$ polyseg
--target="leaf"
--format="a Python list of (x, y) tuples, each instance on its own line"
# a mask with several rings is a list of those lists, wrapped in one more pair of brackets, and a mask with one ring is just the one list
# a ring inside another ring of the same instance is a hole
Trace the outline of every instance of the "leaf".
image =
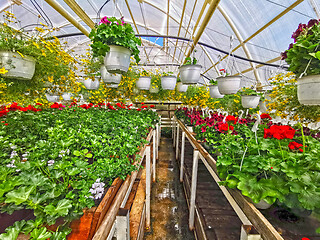
[(72, 206), (72, 202), (71, 200), (63, 199), (58, 202), (57, 206), (55, 206), (51, 204), (45, 207), (44, 211), (48, 214), (52, 216), (66, 216), (68, 214), (69, 210)]
[(0, 240), (13, 240), (17, 239), (18, 235), (25, 224), (27, 222), (24, 220), (20, 221), (15, 222), (12, 226), (11, 226), (6, 229), (6, 233), (1, 234), (0, 236)]
[(81, 155), (80, 151), (76, 150), (72, 153), (76, 156), (80, 156)]
[(39, 229), (35, 229), (31, 232), (30, 236), (32, 240), (34, 239), (35, 240), (45, 240), (51, 237), (52, 234), (49, 232), (46, 231), (48, 230), (44, 227), (43, 227)]
[(12, 202), (18, 205), (24, 202), (29, 198), (30, 194), (34, 189), (34, 187), (20, 187), (19, 189), (12, 191), (6, 194), (7, 199), (5, 201), (6, 203), (10, 203)]

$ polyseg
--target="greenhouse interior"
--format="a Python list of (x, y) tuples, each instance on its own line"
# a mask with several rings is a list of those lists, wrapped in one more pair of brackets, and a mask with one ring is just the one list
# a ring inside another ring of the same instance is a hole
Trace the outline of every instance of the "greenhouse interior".
[(320, 0), (0, 0), (0, 240), (92, 240), (263, 240), (320, 240)]

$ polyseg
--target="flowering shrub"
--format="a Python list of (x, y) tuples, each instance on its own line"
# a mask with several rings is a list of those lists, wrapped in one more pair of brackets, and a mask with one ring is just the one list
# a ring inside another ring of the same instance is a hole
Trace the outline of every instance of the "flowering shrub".
[(290, 66), (288, 70), (294, 72), (299, 77), (306, 70), (306, 75), (311, 75), (320, 74), (320, 50), (319, 46), (320, 38), (320, 27), (319, 20), (312, 19), (306, 24), (299, 24), (298, 29), (293, 33), (292, 37), (295, 41), (289, 45), (289, 49), (282, 53), (282, 57)]

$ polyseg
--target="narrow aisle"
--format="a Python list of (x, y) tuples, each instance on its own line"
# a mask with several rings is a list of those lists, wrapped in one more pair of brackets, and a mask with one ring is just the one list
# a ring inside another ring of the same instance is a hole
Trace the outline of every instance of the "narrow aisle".
[(159, 159), (157, 163), (157, 180), (155, 184), (154, 182), (152, 187), (151, 212), (151, 233), (146, 233), (144, 239), (149, 240), (191, 240), (195, 239), (193, 233), (188, 228), (188, 211), (182, 185), (179, 181), (179, 174), (174, 152), (171, 138), (161, 137), (159, 152)]

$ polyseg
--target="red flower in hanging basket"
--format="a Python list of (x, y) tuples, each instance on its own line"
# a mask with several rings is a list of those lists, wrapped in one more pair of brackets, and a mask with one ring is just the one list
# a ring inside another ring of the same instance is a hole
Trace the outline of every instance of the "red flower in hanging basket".
[(261, 119), (265, 119), (268, 118), (269, 120), (273, 120), (272, 119), (270, 115), (266, 113), (263, 113), (260, 115)]

